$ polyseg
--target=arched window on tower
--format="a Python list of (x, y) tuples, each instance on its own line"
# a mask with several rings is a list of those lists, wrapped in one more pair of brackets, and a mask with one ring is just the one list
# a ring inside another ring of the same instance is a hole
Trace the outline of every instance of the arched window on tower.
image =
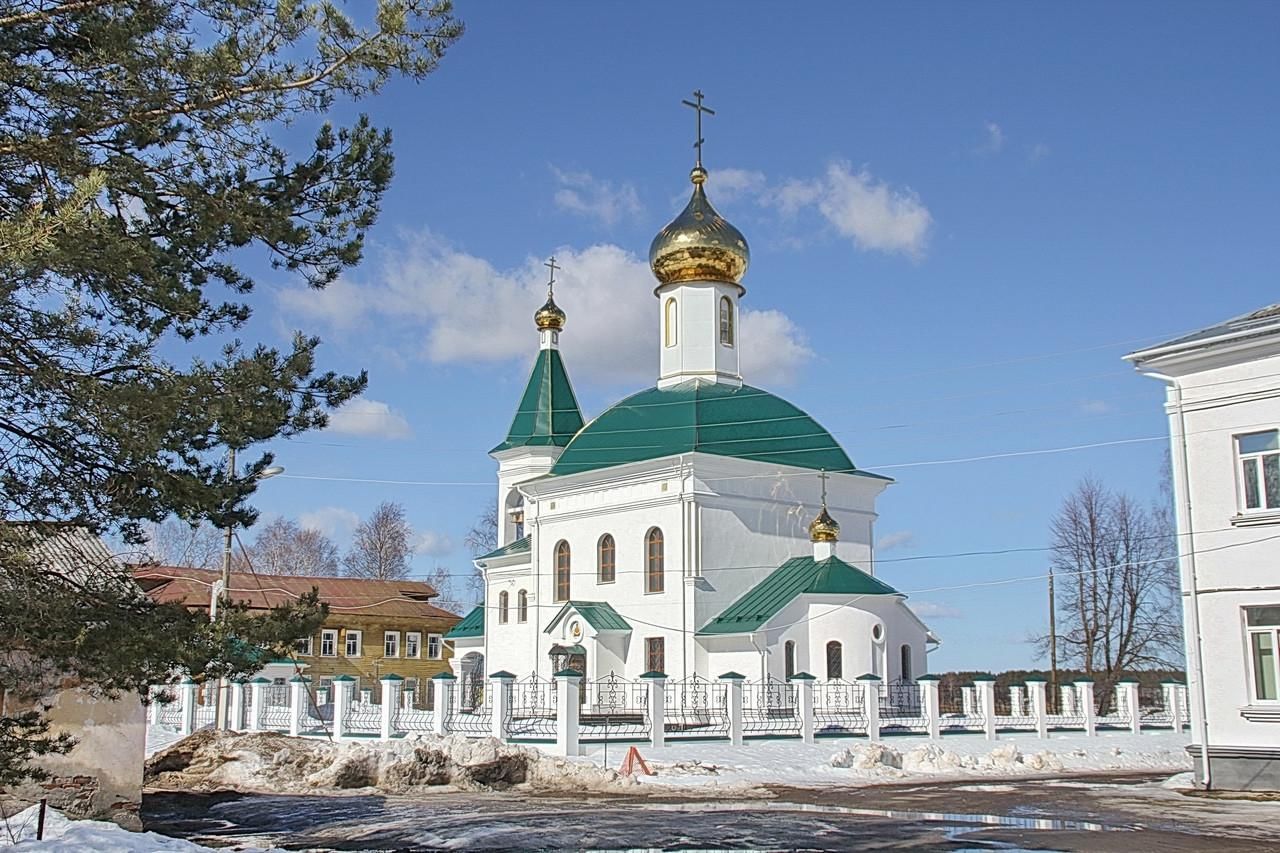
[(665, 586), (664, 571), (664, 539), (661, 530), (655, 527), (650, 529), (646, 535), (646, 552), (645, 589), (646, 593), (655, 593), (662, 592)]
[(719, 321), (720, 343), (730, 347), (734, 345), (734, 315), (732, 301), (727, 296), (721, 298), (720, 303)]
[(828, 680), (838, 680), (843, 678), (842, 644), (837, 641), (829, 641), (826, 646), (826, 674)]
[(528, 612), (528, 598), (527, 591), (522, 589), (518, 593), (517, 616), (518, 622), (523, 623), (527, 622)]
[(498, 620), (500, 624), (506, 624), (508, 620), (509, 596), (507, 591), (501, 591), (498, 597)]
[(508, 495), (505, 508), (506, 516), (505, 520), (509, 534), (504, 544), (508, 544), (524, 537), (524, 498), (517, 490), (513, 489)]
[(598, 583), (613, 583), (616, 578), (616, 550), (615, 541), (611, 534), (603, 534), (598, 543)]
[(675, 346), (677, 342), (677, 305), (675, 297), (671, 297), (666, 300), (664, 308), (664, 345), (667, 347)]
[(555, 547), (555, 602), (561, 602), (568, 601), (570, 597), (570, 547), (567, 541), (561, 540)]

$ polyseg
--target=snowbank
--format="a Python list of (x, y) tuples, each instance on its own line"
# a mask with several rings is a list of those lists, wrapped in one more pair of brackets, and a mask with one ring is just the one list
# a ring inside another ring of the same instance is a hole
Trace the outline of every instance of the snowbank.
[[(71, 820), (55, 809), (47, 809), (43, 840), (35, 841), (39, 806), (32, 806), (0, 823), (0, 847), (10, 851), (41, 851), (51, 853), (147, 853), (212, 853), (212, 849), (181, 840), (147, 832), (132, 832), (110, 822), (83, 820)], [(235, 848), (246, 851), (251, 848)]]
[(147, 764), (146, 783), (151, 786), (192, 790), (231, 789), (280, 793), (312, 793), (369, 789), (391, 794), (410, 794), (430, 789), (469, 790), (501, 789), (519, 785), (523, 790), (602, 790), (632, 783), (611, 770), (598, 768), (589, 763), (554, 757), (544, 752), (487, 738), (470, 740), (461, 736), (423, 736), (397, 741), (338, 742), (290, 737), (275, 733), (242, 734), (203, 730), (153, 755)]

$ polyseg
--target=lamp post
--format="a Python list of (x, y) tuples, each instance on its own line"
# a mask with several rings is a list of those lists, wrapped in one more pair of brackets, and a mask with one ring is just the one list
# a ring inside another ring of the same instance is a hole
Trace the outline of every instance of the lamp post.
[[(210, 621), (217, 621), (221, 609), (225, 619), (225, 607), (230, 604), (230, 580), (232, 556), (233, 526), (228, 523), (224, 530), (224, 537), (220, 584), (220, 588), (212, 598), (210, 610)], [(219, 730), (226, 729), (228, 721), (228, 679), (224, 676), (219, 679), (216, 694), (216, 715), (215, 728)], [(254, 479), (265, 480), (283, 473), (284, 468), (280, 466), (270, 466), (259, 472)], [(236, 452), (234, 448), (229, 448), (228, 457), (228, 475), (234, 479), (236, 472)]]

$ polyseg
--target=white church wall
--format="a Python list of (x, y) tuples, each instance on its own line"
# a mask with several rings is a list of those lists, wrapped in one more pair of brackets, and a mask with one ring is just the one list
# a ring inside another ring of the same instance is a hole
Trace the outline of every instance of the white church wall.
[[(704, 378), (727, 377), (737, 380), (740, 375), (737, 341), (737, 286), (718, 282), (686, 282), (662, 289), (658, 300), (660, 341), (660, 387), (684, 381), (696, 375)], [(720, 343), (719, 306), (722, 297), (729, 297), (734, 310), (735, 346), (727, 346)], [(670, 338), (667, 331), (668, 300), (674, 299), (676, 308), (676, 337)]]
[[(536, 660), (534, 650), (539, 630), (541, 610), (538, 606), (536, 589), (531, 572), (531, 563), (512, 567), (490, 568), (486, 573), (485, 665), (486, 673), (505, 669), (522, 678), (536, 670)], [(528, 596), (527, 619), (520, 621), (519, 594), (523, 590)], [(507, 619), (503, 622), (501, 612), (501, 595), (507, 593)]]

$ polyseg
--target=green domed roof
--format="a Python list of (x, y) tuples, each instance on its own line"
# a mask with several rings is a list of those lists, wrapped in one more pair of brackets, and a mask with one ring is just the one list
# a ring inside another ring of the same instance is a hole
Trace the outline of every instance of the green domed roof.
[(833, 472), (878, 476), (858, 471), (830, 433), (797, 407), (768, 392), (745, 385), (737, 386), (693, 380), (664, 389), (651, 388), (623, 399), (586, 425), (568, 444), (550, 474), (555, 475), (573, 474), (627, 463), (687, 453), (697, 452)]

